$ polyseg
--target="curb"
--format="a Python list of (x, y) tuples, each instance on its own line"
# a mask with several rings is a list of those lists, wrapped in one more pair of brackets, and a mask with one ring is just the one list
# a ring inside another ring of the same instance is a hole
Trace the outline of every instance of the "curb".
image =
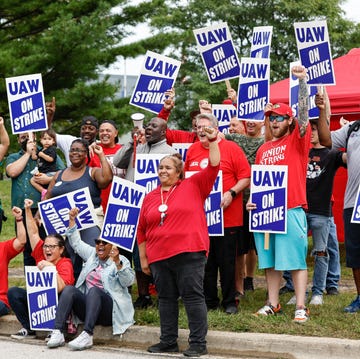
[[(240, 333), (217, 331), (209, 331), (207, 337), (207, 344), (209, 353), (212, 357), (217, 354), (226, 355), (245, 355), (253, 357), (291, 359), (358, 359), (360, 351), (360, 341), (357, 340), (315, 337), (292, 336), (284, 334)], [(133, 325), (121, 336), (112, 336), (111, 327), (96, 326), (94, 334), (94, 340), (95, 344), (103, 344), (113, 346), (119, 346), (135, 348), (146, 350), (147, 347), (159, 341), (160, 331), (158, 327), (150, 327)], [(8, 336), (16, 332), (20, 329), (20, 325), (14, 315), (8, 315), (0, 318), (0, 335)], [(181, 350), (185, 350), (188, 344), (188, 330), (184, 329), (180, 329), (178, 343)], [(45, 337), (45, 332), (38, 331), (37, 334), (39, 338)]]

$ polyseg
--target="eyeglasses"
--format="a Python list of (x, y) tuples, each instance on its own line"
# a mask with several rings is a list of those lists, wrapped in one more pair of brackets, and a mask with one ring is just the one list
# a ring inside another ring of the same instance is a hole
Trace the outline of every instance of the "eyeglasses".
[(59, 247), (59, 245), (48, 245), (44, 244), (43, 247), (43, 249), (47, 250), (48, 249), (53, 250), (57, 247)]
[(286, 118), (286, 120), (290, 118), (288, 116), (274, 115), (270, 115), (269, 118), (270, 122), (272, 122), (276, 120), (278, 122), (283, 122)]
[(96, 245), (104, 244), (103, 245), (111, 244), (111, 243), (98, 239), (96, 239), (95, 242)]
[(88, 151), (77, 148), (72, 148), (68, 151), (71, 153), (84, 153)]

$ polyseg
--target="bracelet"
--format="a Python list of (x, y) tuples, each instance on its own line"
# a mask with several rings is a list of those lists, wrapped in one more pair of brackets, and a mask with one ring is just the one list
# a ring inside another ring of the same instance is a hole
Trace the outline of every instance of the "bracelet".
[(209, 137), (208, 140), (209, 142), (213, 142), (217, 141), (217, 136), (215, 137), (210, 139)]
[(23, 217), (22, 216), (17, 218), (16, 217), (16, 222), (22, 222), (23, 221)]
[(233, 189), (229, 189), (228, 192), (230, 192), (232, 197), (233, 198), (234, 198), (238, 195), (237, 194)]

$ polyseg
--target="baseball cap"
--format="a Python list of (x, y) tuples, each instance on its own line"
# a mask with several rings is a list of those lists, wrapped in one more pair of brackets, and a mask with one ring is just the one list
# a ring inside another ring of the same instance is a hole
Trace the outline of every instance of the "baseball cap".
[(86, 125), (91, 125), (97, 128), (97, 129), (99, 128), (98, 121), (94, 116), (84, 116), (82, 119), (81, 126)]
[(287, 105), (283, 103), (277, 103), (273, 105), (271, 110), (266, 112), (265, 111), (265, 116), (269, 116), (272, 113), (276, 113), (276, 114), (285, 116), (286, 115), (290, 117), (292, 117), (293, 116), (292, 109)]

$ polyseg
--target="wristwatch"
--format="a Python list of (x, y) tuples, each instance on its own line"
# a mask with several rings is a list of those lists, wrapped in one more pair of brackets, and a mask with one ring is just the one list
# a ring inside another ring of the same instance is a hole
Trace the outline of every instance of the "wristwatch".
[(232, 197), (233, 198), (234, 198), (238, 195), (237, 194), (233, 189), (229, 189), (228, 192), (230, 192)]

